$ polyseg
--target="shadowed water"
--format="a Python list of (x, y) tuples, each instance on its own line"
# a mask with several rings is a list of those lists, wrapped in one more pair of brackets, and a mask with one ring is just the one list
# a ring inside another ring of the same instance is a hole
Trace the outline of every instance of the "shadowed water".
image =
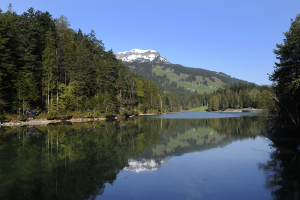
[[(206, 112), (197, 113), (203, 116), (201, 119), (184, 117), (190, 113), (193, 117), (197, 112), (184, 112), (152, 117), (137, 117), (122, 121), (62, 124), (43, 126), (11, 128), (0, 129), (0, 199), (273, 199), (294, 199), (298, 197), (299, 189), (298, 152), (282, 150), (278, 147), (273, 147), (271, 142), (262, 136), (268, 129), (265, 117), (239, 113), (230, 113), (231, 117), (222, 118), (225, 113), (213, 113), (220, 118), (204, 118)], [(172, 119), (164, 116), (173, 115)], [(184, 115), (182, 119), (179, 115)]]

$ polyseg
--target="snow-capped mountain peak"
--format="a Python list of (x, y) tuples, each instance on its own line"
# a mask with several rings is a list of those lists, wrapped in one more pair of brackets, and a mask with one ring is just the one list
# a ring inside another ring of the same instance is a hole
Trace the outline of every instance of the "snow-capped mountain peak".
[(160, 53), (154, 50), (147, 50), (133, 49), (130, 51), (128, 51), (116, 53), (116, 55), (117, 59), (121, 59), (124, 62), (142, 62), (159, 63), (164, 63), (169, 64), (170, 62), (162, 56), (161, 57)]

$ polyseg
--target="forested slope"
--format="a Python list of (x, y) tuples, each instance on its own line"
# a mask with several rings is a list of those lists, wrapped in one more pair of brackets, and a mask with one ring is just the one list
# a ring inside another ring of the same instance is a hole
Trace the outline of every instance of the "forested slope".
[(130, 67), (128, 68), (138, 74), (142, 74), (146, 76), (155, 82), (166, 91), (175, 93), (180, 96), (184, 94), (188, 94), (190, 92), (195, 92), (200, 94), (211, 93), (217, 89), (221, 87), (235, 83), (243, 83), (250, 84), (249, 82), (234, 78), (221, 72), (216, 72), (203, 69), (199, 68), (195, 68), (185, 67), (181, 65), (177, 64), (162, 64), (164, 63), (157, 64), (145, 62), (144, 63), (136, 62), (125, 62), (125, 65)]
[(272, 93), (271, 87), (265, 86), (259, 86), (253, 83), (233, 78), (223, 73), (218, 73), (207, 70), (184, 67), (180, 65), (170, 64), (163, 64), (155, 65), (152, 63), (125, 62), (125, 65), (129, 66), (130, 70), (138, 74), (142, 74), (149, 78), (165, 91), (178, 95), (179, 104), (183, 110), (187, 110), (198, 107), (207, 106), (209, 111), (224, 110), (228, 108), (232, 109), (249, 107), (266, 109)]
[(117, 59), (112, 51), (106, 51), (103, 42), (97, 39), (93, 30), (88, 34), (82, 33), (81, 29), (77, 31), (70, 28), (70, 24), (66, 17), (62, 16), (58, 19), (53, 19), (50, 13), (37, 11), (32, 8), (20, 15), (10, 9), (4, 13), (0, 12), (0, 108), (2, 120), (7, 120), (4, 113), (16, 113), (21, 120), (31, 107), (37, 107), (40, 112), (44, 111), (48, 118), (55, 118), (61, 115), (77, 115), (89, 117), (102, 116), (130, 115), (139, 112), (162, 112), (179, 110), (177, 96), (165, 92), (149, 79), (131, 72), (121, 61)]

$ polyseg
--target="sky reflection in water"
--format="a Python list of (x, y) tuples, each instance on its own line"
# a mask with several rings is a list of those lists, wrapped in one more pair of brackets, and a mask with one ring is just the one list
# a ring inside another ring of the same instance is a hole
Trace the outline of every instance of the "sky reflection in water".
[(265, 162), (271, 151), (268, 145), (270, 142), (266, 139), (262, 137), (258, 137), (255, 139), (249, 139), (234, 142), (229, 145), (199, 152), (187, 153), (181, 156), (172, 157), (156, 171), (146, 171), (137, 173), (125, 170), (118, 174), (117, 179), (113, 185), (106, 184), (105, 192), (101, 198), (122, 199), (271, 199), (270, 191), (266, 190), (264, 186), (265, 182), (263, 172), (258, 170), (258, 162)]

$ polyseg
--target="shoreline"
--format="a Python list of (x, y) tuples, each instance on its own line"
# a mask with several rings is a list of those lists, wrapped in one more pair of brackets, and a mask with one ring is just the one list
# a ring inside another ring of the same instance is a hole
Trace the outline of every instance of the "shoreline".
[[(140, 113), (137, 115), (132, 115), (135, 116), (142, 116), (153, 115), (157, 115), (168, 114), (166, 113)], [(128, 117), (133, 117), (131, 116), (130, 116)]]
[[(123, 119), (127, 117), (125, 116), (119, 116), (117, 117), (107, 117), (109, 118), (103, 117), (86, 118), (84, 117), (80, 118), (62, 119), (51, 120), (43, 119), (31, 119), (27, 121), (23, 122), (24, 121), (5, 122), (1, 122), (0, 125), (0, 129), (1, 127), (26, 126), (35, 126), (51, 124), (58, 123), (70, 122), (73, 123), (88, 122), (101, 121), (114, 120)], [(219, 113), (226, 112), (243, 112), (243, 110), (241, 109), (233, 109), (235, 110), (215, 111), (199, 111), (183, 110), (181, 111), (196, 112), (221, 112)], [(127, 116), (130, 118), (136, 116), (149, 116), (167, 114), (169, 113), (139, 113), (136, 115)], [(177, 112), (169, 112), (172, 113), (179, 113)]]
[(249, 112), (258, 113), (262, 113), (266, 111), (265, 109), (233, 109), (231, 110), (217, 111), (210, 111), (213, 112)]
[(243, 112), (242, 109), (233, 109), (235, 110), (231, 110), (217, 111), (210, 111), (213, 112)]
[(274, 144), (288, 146), (293, 148), (294, 147), (298, 147), (300, 144), (300, 137), (298, 133), (287, 133), (285, 132), (289, 130), (280, 129), (276, 129), (272, 128), (271, 129), (267, 131), (267, 132), (264, 136), (272, 141)]
[[(24, 121), (5, 122), (1, 122), (0, 124), (0, 128), (3, 127), (11, 127), (18, 126), (16, 127), (25, 126), (35, 126), (52, 124), (56, 123), (60, 123), (69, 122), (74, 123), (87, 122), (102, 121), (113, 120), (122, 119), (126, 118), (126, 116), (120, 116), (116, 117), (107, 117), (109, 118), (103, 117), (87, 118), (81, 117), (83, 118), (73, 118), (66, 120), (62, 120), (56, 119), (58, 120), (37, 119), (31, 119), (27, 121), (23, 122)], [(142, 113), (137, 114), (139, 115), (135, 115), (127, 116), (129, 117), (139, 116), (144, 116), (150, 115), (148, 116), (154, 115), (167, 114), (165, 113)]]
[(77, 122), (81, 122), (98, 121), (105, 121), (108, 119), (106, 118), (73, 118), (75, 119), (65, 120), (56, 120), (38, 119), (34, 119), (23, 122), (22, 121), (8, 122), (2, 123), (1, 122), (0, 127), (5, 127), (22, 126), (33, 126), (46, 125), (55, 123), (72, 122), (70, 123)]

